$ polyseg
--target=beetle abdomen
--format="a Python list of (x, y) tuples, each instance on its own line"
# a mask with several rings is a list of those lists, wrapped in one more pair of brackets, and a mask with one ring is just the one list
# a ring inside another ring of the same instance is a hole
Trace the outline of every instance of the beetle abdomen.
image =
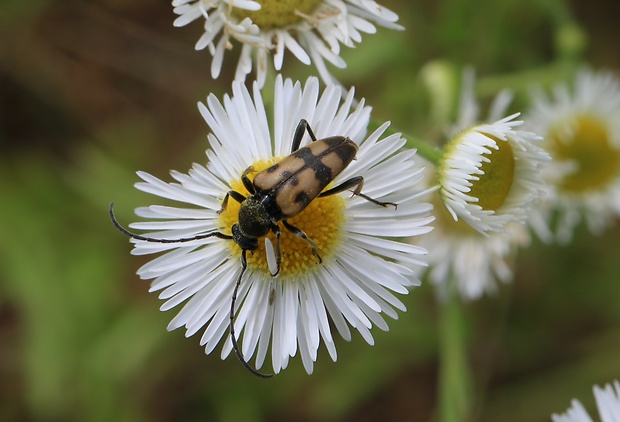
[(255, 188), (259, 191), (265, 192), (269, 191), (274, 194), (277, 204), (282, 212), (282, 218), (288, 218), (298, 214), (354, 159), (358, 148), (356, 144), (348, 138), (340, 136), (334, 136), (318, 140), (294, 152), (289, 156), (256, 175), (253, 182)]

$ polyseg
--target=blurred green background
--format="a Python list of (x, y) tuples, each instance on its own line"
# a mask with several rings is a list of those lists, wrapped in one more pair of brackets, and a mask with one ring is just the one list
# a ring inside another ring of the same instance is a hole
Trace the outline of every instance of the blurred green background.
[[(194, 105), (213, 91), (219, 98), (230, 89), (238, 49), (227, 55), (221, 79), (210, 79), (210, 55), (192, 49), (202, 30), (202, 23), (174, 29), (170, 2), (105, 0), (4, 0), (0, 9), (0, 403), (1, 421), (267, 421), (436, 421), (438, 360), (437, 307), (431, 285), (424, 285), (403, 299), (408, 308), (386, 333), (373, 329), (377, 345), (369, 347), (358, 334), (351, 342), (337, 341), (338, 363), (333, 363), (322, 348), (313, 375), (307, 376), (298, 358), (273, 380), (261, 380), (248, 374), (234, 357), (221, 362), (218, 350), (205, 357), (197, 336), (185, 340), (183, 331), (165, 332), (174, 311), (159, 313), (160, 301), (134, 273), (149, 258), (129, 256), (130, 244), (109, 224), (107, 205), (114, 199), (120, 221), (133, 221), (133, 207), (150, 204), (153, 199), (133, 188), (138, 168), (168, 180), (168, 169), (188, 170), (193, 161), (204, 163), (208, 129)], [(581, 229), (570, 247), (551, 247), (535, 243), (519, 255), (515, 282), (501, 288), (498, 296), (465, 305), (464, 323), (476, 390), (475, 421), (547, 421), (552, 413), (564, 411), (575, 396), (593, 410), (592, 386), (620, 378), (620, 229), (616, 227), (595, 238)], [(457, 77), (463, 65), (474, 65), (480, 78), (480, 94), (487, 98), (508, 83), (517, 93), (517, 107), (532, 82), (547, 84), (556, 76), (568, 74), (581, 61), (619, 71), (620, 2), (613, 0), (577, 1), (541, 0), (510, 1), (454, 0), (439, 1), (381, 0), (382, 4), (399, 13), (404, 33), (381, 29), (356, 48), (342, 52), (350, 67), (334, 72), (345, 85), (356, 85), (359, 97), (366, 97), (378, 121), (391, 120), (398, 129), (430, 139), (437, 134), (438, 106), (422, 81), (429, 62), (445, 62)], [(285, 59), (284, 74), (304, 80), (314, 70)]]

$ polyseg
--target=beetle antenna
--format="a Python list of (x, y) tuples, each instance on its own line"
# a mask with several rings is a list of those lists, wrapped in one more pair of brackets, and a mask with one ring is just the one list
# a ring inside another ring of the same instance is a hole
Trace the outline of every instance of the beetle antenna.
[(203, 239), (215, 236), (222, 239), (232, 239), (232, 236), (228, 235), (218, 232), (211, 232), (206, 234), (195, 236), (190, 238), (170, 239), (163, 239), (147, 237), (143, 236), (133, 233), (122, 226), (117, 220), (114, 213), (114, 205), (113, 201), (110, 205), (109, 212), (110, 218), (115, 227), (122, 233), (131, 238), (144, 241), (160, 243), (180, 243)]
[(274, 376), (274, 374), (268, 374), (262, 373), (253, 368), (245, 359), (239, 348), (235, 335), (234, 327), (235, 307), (236, 300), (242, 277), (247, 268), (246, 249), (242, 249), (242, 269), (234, 288), (231, 302), (230, 319), (230, 335), (234, 351), (239, 360), (248, 371), (257, 376), (263, 378), (270, 378)]

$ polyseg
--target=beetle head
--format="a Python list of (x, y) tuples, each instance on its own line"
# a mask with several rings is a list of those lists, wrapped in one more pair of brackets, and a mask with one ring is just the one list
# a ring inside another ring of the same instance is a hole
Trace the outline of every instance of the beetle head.
[(248, 250), (252, 251), (258, 249), (258, 238), (244, 234), (241, 228), (239, 223), (235, 223), (231, 228), (232, 235), (234, 243), (237, 243), (242, 250)]

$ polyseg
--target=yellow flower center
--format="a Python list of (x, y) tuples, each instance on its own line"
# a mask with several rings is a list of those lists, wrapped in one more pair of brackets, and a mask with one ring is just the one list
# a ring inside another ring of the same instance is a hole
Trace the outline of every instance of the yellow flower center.
[(497, 150), (491, 149), (491, 154), (483, 154), (491, 161), (487, 162), (483, 162), (480, 169), (484, 172), (477, 181), (473, 181), (470, 195), (479, 199), (478, 205), (485, 210), (497, 210), (503, 204), (513, 185), (515, 166), (515, 160), (512, 148), (508, 142), (500, 140), (490, 136), (496, 143), (499, 148)]
[(618, 174), (620, 162), (620, 152), (612, 146), (606, 126), (595, 117), (583, 115), (576, 118), (567, 129), (566, 125), (558, 126), (550, 132), (550, 136), (552, 155), (560, 160), (569, 160), (576, 164), (574, 171), (564, 177), (560, 184), (561, 188), (569, 192), (578, 193), (604, 186)]
[(297, 23), (302, 17), (310, 15), (323, 0), (255, 0), (261, 4), (261, 9), (257, 11), (250, 11), (237, 8), (233, 9), (233, 15), (241, 19), (248, 17), (263, 30), (269, 30), (275, 28), (282, 28)]
[[(345, 201), (340, 195), (333, 195), (323, 198), (316, 198), (299, 214), (286, 220), (291, 224), (305, 232), (308, 237), (316, 243), (318, 252), (324, 264), (333, 258), (335, 249), (340, 245), (341, 229), (345, 219), (344, 211), (345, 207)], [(318, 262), (307, 242), (290, 233), (284, 226), (280, 224), (282, 261), (279, 275), (283, 277), (305, 273), (315, 268)], [(238, 216), (240, 205), (235, 199), (230, 198), (226, 209), (220, 215), (219, 223), (225, 233), (229, 233), (233, 224), (238, 222)], [(259, 240), (259, 245), (258, 249), (247, 254), (248, 267), (269, 273), (264, 242), (264, 238)], [(257, 172), (249, 175), (250, 179), (259, 172), (267, 168), (280, 160), (275, 158), (269, 161), (263, 160), (251, 164)], [(249, 195), (240, 178), (231, 182), (231, 188), (247, 197)], [(228, 243), (232, 255), (241, 257), (241, 249), (234, 241)], [(267, 235), (275, 248), (276, 238), (272, 232)]]

